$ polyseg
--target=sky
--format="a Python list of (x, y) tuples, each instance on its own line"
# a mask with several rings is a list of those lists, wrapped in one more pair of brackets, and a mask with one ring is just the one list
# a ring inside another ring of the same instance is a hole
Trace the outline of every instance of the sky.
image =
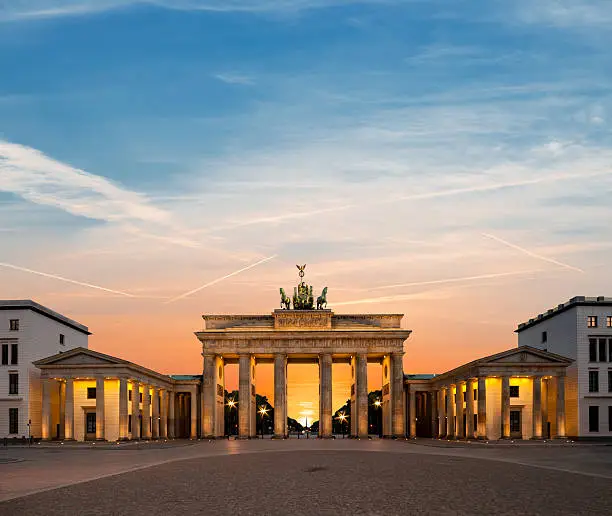
[[(329, 308), (338, 313), (405, 313), (402, 325), (414, 331), (405, 344), (404, 370), (408, 373), (439, 373), (476, 358), (516, 346), (517, 324), (576, 295), (612, 295), (612, 277), (608, 269), (612, 247), (612, 130), (612, 3), (588, 0), (375, 0), (11, 0), (0, 4), (0, 298), (33, 299), (87, 325), (93, 333), (89, 347), (170, 374), (201, 374), (201, 348), (193, 332), (203, 328), (202, 313), (268, 313), (279, 306), (279, 286), (290, 292), (298, 280), (295, 264), (307, 264), (306, 279), (318, 293), (328, 285)], [(290, 370), (289, 416), (317, 416), (317, 367), (295, 366)], [(334, 410), (348, 398), (347, 371), (334, 365)], [(272, 397), (271, 372), (261, 365), (259, 391)], [(370, 388), (380, 387), (379, 369), (370, 367)]]

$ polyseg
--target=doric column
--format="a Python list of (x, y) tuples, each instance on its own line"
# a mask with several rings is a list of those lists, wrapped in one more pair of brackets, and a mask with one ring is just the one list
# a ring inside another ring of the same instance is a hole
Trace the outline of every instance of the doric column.
[(284, 438), (287, 434), (287, 399), (286, 395), (287, 377), (287, 355), (278, 353), (274, 357), (274, 434), (276, 438)]
[(474, 392), (474, 383), (472, 379), (469, 379), (466, 384), (466, 439), (474, 439), (474, 402), (473, 404), (474, 398), (473, 394)]
[(59, 386), (59, 438), (63, 440), (65, 439), (65, 398), (66, 400), (65, 391), (65, 381), (60, 381), (62, 382), (58, 382)]
[(150, 389), (149, 385), (143, 385), (143, 391), (142, 414), (142, 438), (151, 439), (151, 425), (150, 398)]
[(190, 439), (196, 439), (197, 437), (197, 387), (194, 386), (191, 390), (191, 397), (190, 395), (191, 400), (190, 409)]
[(556, 389), (557, 393), (556, 402), (556, 417), (557, 427), (556, 438), (566, 438), (566, 428), (565, 405), (565, 376), (561, 375), (556, 377)]
[(403, 353), (391, 353), (391, 370), (392, 374), (390, 383), (392, 411), (392, 428), (393, 436), (398, 437), (405, 437), (405, 432), (404, 425), (405, 419), (403, 397), (404, 384), (403, 361)]
[(543, 437), (549, 438), (550, 436), (548, 433), (548, 423), (549, 419), (548, 412), (548, 403), (549, 385), (549, 380), (542, 378), (542, 391), (541, 395), (542, 401), (542, 417)]
[(446, 410), (445, 395), (446, 389), (441, 388), (437, 391), (438, 397), (439, 416), (438, 421), (438, 437), (441, 438), (446, 436)]
[(455, 434), (454, 411), (454, 407), (455, 405), (453, 397), (453, 389), (452, 385), (449, 385), (446, 390), (446, 435), (447, 439), (454, 438)]
[(141, 435), (140, 428), (140, 406), (139, 383), (136, 381), (132, 381), (132, 413), (131, 436), (132, 440), (140, 439)]
[(436, 438), (438, 434), (438, 412), (437, 395), (437, 391), (430, 391), (429, 394), (431, 406), (431, 437)]
[(367, 379), (367, 355), (362, 353), (356, 355), (356, 387), (357, 423), (357, 436), (361, 438), (368, 438), (368, 402)]
[(128, 440), (128, 391), (127, 378), (119, 378), (119, 440)]
[(478, 377), (478, 390), (477, 394), (478, 402), (478, 439), (487, 439), (487, 418), (486, 395), (486, 377)]
[(104, 377), (97, 377), (96, 380), (96, 440), (105, 440), (105, 427), (104, 423), (105, 417), (104, 403), (105, 399), (104, 384)]
[(203, 356), (203, 374), (202, 397), (202, 416), (201, 420), (202, 426), (202, 435), (205, 437), (215, 437), (215, 420), (216, 398), (216, 357), (212, 354), (207, 354)]
[(167, 437), (167, 391), (164, 389), (160, 389), (159, 392), (159, 438), (162, 439)]
[(456, 423), (455, 436), (457, 439), (461, 439), (465, 437), (464, 432), (463, 418), (464, 414), (464, 409), (463, 405), (464, 401), (463, 387), (464, 383), (462, 382), (457, 382), (456, 389), (456, 397), (455, 401), (456, 407), (455, 411), (456, 417)]
[(175, 431), (175, 391), (168, 391), (168, 415), (167, 430), (168, 438), (174, 439), (176, 434)]
[(532, 414), (533, 430), (532, 439), (542, 439), (542, 409), (541, 405), (542, 397), (542, 380), (541, 376), (534, 376), (532, 379), (533, 384), (532, 407)]
[(247, 354), (241, 354), (239, 357), (239, 438), (249, 438), (251, 435), (251, 390), (252, 386), (251, 367), (251, 357)]
[(51, 380), (47, 378), (41, 378), (42, 396), (42, 415), (41, 422), (42, 440), (50, 440), (52, 435), (51, 428)]
[(408, 394), (409, 398), (408, 402), (409, 406), (409, 438), (416, 438), (416, 392), (414, 384), (409, 384), (408, 389)]
[(502, 377), (501, 404), (502, 426), (502, 438), (510, 438), (510, 389), (509, 382), (510, 378), (507, 374)]
[(159, 389), (153, 385), (152, 390), (152, 397), (151, 401), (152, 405), (152, 439), (159, 439), (159, 422), (160, 418), (159, 413)]
[(65, 399), (64, 432), (66, 440), (74, 440), (74, 382), (73, 378), (66, 378), (65, 395)]
[(323, 438), (328, 438), (332, 436), (332, 355), (329, 353), (324, 353), (319, 356), (319, 369), (320, 391), (319, 402), (320, 400), (319, 431), (319, 436)]

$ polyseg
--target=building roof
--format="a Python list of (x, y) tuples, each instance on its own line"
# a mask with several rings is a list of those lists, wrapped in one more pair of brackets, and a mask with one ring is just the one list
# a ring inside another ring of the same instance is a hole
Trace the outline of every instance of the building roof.
[(517, 333), (534, 326), (545, 320), (552, 318), (558, 314), (578, 306), (612, 306), (612, 297), (599, 296), (597, 297), (575, 296), (568, 301), (560, 304), (553, 308), (548, 310), (544, 313), (539, 314), (535, 317), (526, 322), (520, 323), (515, 331)]
[(83, 333), (87, 335), (91, 334), (87, 327), (34, 301), (32, 300), (0, 300), (0, 310), (31, 310)]
[(177, 381), (196, 380), (200, 380), (202, 377), (202, 375), (169, 375), (172, 379)]
[(404, 379), (405, 381), (412, 380), (428, 380), (432, 379), (437, 376), (434, 374), (404, 374)]

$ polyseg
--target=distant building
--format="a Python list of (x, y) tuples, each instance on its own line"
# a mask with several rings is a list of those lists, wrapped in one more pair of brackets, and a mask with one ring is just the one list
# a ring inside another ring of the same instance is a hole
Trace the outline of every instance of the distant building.
[(1, 351), (0, 374), (0, 437), (19, 437), (28, 436), (29, 431), (33, 436), (41, 436), (41, 417), (42, 397), (40, 377), (40, 369), (32, 364), (39, 359), (77, 347), (87, 348), (89, 332), (87, 327), (31, 300), (0, 300), (0, 343)]
[(578, 296), (519, 325), (517, 330), (519, 347), (530, 346), (566, 356), (574, 360), (567, 370), (566, 394), (567, 416), (567, 435), (582, 437), (612, 437), (612, 297), (590, 297)]

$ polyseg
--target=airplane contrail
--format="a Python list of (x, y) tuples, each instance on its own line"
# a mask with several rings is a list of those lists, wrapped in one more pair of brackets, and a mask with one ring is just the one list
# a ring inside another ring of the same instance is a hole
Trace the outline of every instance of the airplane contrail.
[(520, 251), (534, 258), (558, 265), (564, 268), (577, 271), (577, 272), (584, 273), (584, 270), (579, 268), (559, 261), (552, 258), (546, 257), (533, 252), (529, 250), (507, 241), (494, 235), (486, 233), (482, 233), (482, 235), (505, 245), (509, 247)]
[(117, 294), (128, 297), (139, 297), (132, 294), (107, 288), (100, 286), (78, 281), (67, 278), (57, 275), (51, 274), (22, 267), (6, 263), (0, 262), (0, 266), (20, 271), (38, 275), (45, 277), (62, 281), (70, 283), (77, 285), (91, 288)]
[[(486, 279), (517, 275), (528, 274), (545, 271), (541, 269), (535, 269), (537, 270), (516, 271), (500, 273), (495, 273), (480, 275), (427, 281), (393, 285), (372, 288), (372, 290), (412, 286), (420, 286), (438, 284), (464, 282), (482, 279)], [(413, 293), (411, 294), (405, 294), (393, 295), (371, 298), (365, 298), (337, 303), (333, 303), (333, 307), (369, 303), (375, 303), (408, 300), (418, 298), (424, 293)]]
[(396, 288), (405, 287), (420, 286), (470, 281), (482, 279), (488, 279), (508, 276), (517, 275), (529, 274), (531, 273), (542, 272), (542, 269), (538, 269), (534, 270), (517, 271), (497, 273), (493, 273), (480, 275), (434, 280), (389, 285), (371, 288), (370, 290), (376, 290)]
[(274, 255), (269, 257), (268, 257), (261, 260), (224, 276), (211, 281), (197, 288), (182, 294), (176, 297), (167, 300), (165, 304), (171, 303), (178, 300), (189, 296), (204, 289), (213, 285), (247, 270), (257, 266), (263, 263), (273, 259), (279, 255)]

